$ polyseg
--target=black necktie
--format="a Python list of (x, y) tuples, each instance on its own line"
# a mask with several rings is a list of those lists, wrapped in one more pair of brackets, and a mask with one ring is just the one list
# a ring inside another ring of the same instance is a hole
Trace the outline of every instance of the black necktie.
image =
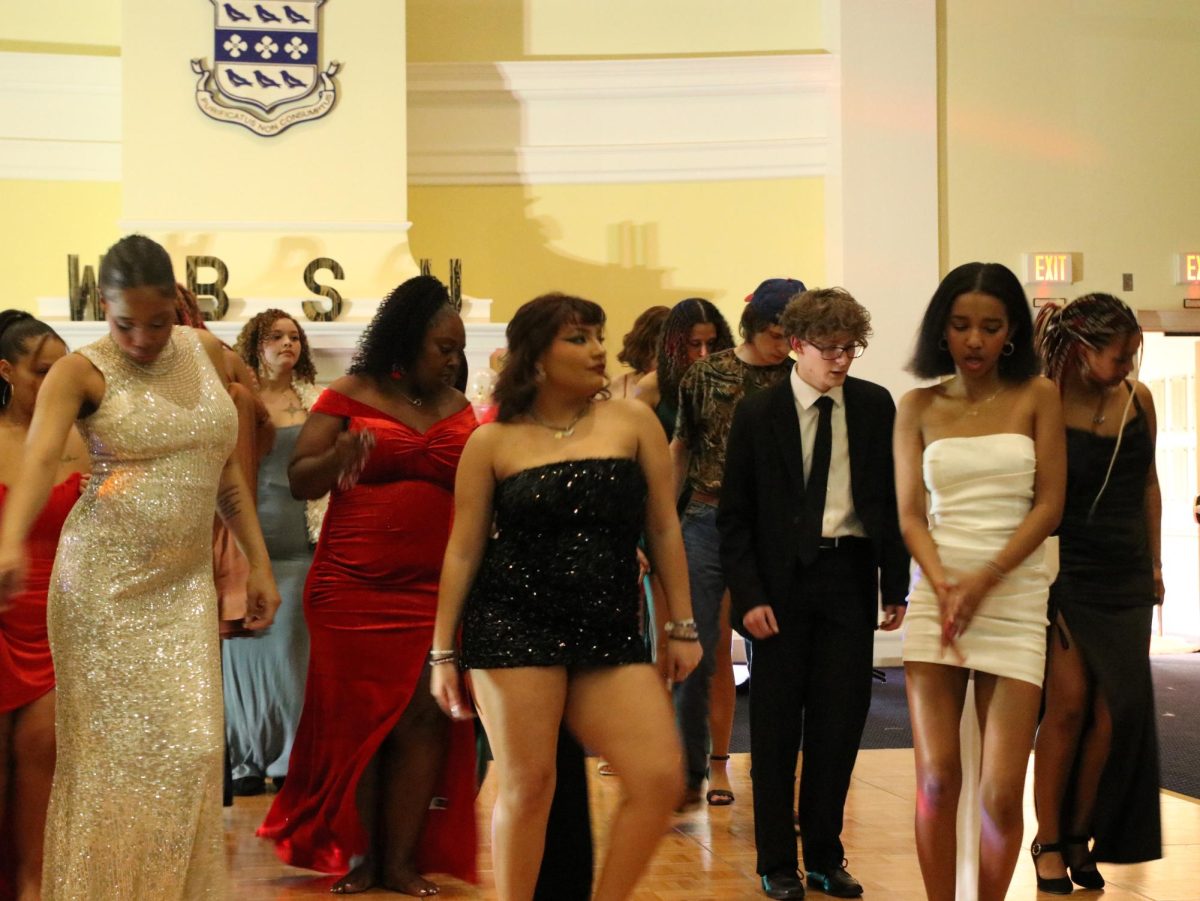
[(819, 551), (832, 445), (832, 415), (833, 399), (827, 396), (823, 396), (814, 401), (818, 411), (818, 421), (809, 474), (805, 488), (805, 500), (800, 554), (802, 563), (809, 565), (815, 561)]

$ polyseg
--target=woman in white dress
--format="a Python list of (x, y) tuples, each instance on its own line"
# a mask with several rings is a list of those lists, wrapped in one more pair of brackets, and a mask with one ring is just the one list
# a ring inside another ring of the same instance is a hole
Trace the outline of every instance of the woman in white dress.
[(1048, 583), (1041, 564), (1042, 544), (1060, 521), (1065, 490), (1065, 447), (1061, 403), (1052, 382), (1036, 376), (1039, 366), (1033, 349), (1031, 312), (1017, 277), (1000, 263), (968, 263), (945, 276), (925, 312), (910, 370), (920, 378), (952, 377), (906, 394), (899, 407), (895, 431), (896, 480), (902, 533), (921, 575), (909, 598), (903, 654), (917, 768), (916, 843), (927, 896), (934, 901), (955, 898), (958, 847), (955, 826), (964, 774), (960, 754), (960, 720), (972, 671), (981, 737), (978, 899), (1004, 899), (1022, 843), (1022, 792), (1038, 714), (1044, 666)]

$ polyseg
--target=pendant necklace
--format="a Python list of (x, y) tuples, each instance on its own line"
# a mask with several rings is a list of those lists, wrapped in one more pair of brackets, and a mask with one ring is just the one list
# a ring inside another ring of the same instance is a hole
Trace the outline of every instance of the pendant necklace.
[(1097, 426), (1102, 424), (1106, 421), (1106, 416), (1103, 412), (1106, 400), (1106, 393), (1102, 388), (1099, 401), (1091, 421), (1093, 426)]
[(981, 408), (997, 397), (1005, 389), (1003, 385), (993, 393), (984, 399), (975, 403), (968, 403), (964, 411), (964, 415), (969, 416), (978, 416)]
[(592, 403), (590, 399), (585, 406), (577, 413), (568, 425), (564, 426), (553, 425), (542, 420), (531, 407), (527, 414), (536, 425), (553, 432), (553, 437), (558, 440), (572, 436), (578, 424), (591, 408)]

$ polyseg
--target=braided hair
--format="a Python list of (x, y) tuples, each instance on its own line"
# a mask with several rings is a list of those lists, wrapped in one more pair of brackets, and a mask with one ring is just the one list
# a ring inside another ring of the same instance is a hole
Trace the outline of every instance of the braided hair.
[(300, 350), (293, 371), (294, 376), (307, 383), (314, 384), (316, 375), (316, 369), (312, 359), (308, 340), (303, 328), (293, 316), (281, 310), (272, 308), (260, 312), (245, 323), (236, 340), (234, 350), (256, 374), (261, 374), (262, 361), (261, 348), (270, 329), (279, 319), (286, 319), (295, 325), (299, 336)]
[(663, 326), (662, 336), (658, 352), (658, 374), (660, 397), (673, 406), (676, 402), (680, 382), (691, 361), (688, 352), (688, 344), (694, 325), (710, 323), (715, 326), (717, 334), (714, 352), (728, 350), (735, 345), (728, 323), (718, 309), (708, 300), (701, 298), (688, 298), (673, 306)]
[[(11, 309), (0, 312), (0, 359), (12, 363), (36, 350), (36, 346), (51, 338), (62, 341), (61, 337), (48, 325), (26, 311)], [(6, 407), (12, 393), (6, 387), (0, 385), (0, 409)], [(34, 347), (29, 343), (35, 341)]]
[(1049, 303), (1042, 307), (1037, 318), (1035, 330), (1035, 343), (1045, 368), (1045, 374), (1062, 388), (1066, 375), (1072, 371), (1078, 372), (1082, 364), (1082, 350), (1086, 348), (1096, 351), (1102, 350), (1115, 339), (1140, 334), (1141, 330), (1134, 313), (1126, 304), (1114, 296), (1106, 293), (1092, 293), (1080, 297), (1065, 305)]
[[(1046, 375), (1058, 385), (1060, 392), (1064, 392), (1068, 374), (1081, 374), (1084, 366), (1083, 349), (1101, 351), (1114, 341), (1141, 334), (1141, 329), (1134, 313), (1126, 304), (1114, 296), (1106, 293), (1091, 293), (1080, 297), (1063, 306), (1049, 303), (1040, 308), (1035, 327), (1035, 345), (1044, 365)], [(1120, 426), (1104, 479), (1089, 510), (1089, 519), (1095, 511), (1109, 483), (1122, 442), (1129, 408), (1133, 404), (1134, 392), (1130, 391), (1121, 415)]]

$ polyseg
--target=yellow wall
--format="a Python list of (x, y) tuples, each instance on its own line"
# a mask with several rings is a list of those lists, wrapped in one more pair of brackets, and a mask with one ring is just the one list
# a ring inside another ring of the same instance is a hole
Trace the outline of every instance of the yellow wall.
[[(123, 217), (166, 244), (180, 266), (185, 254), (215, 254), (230, 266), (230, 295), (291, 298), (305, 294), (300, 276), (309, 259), (330, 256), (344, 266), (347, 274), (339, 289), (348, 298), (379, 299), (400, 277), (417, 273), (407, 249), (406, 64), (401, 49), (405, 44), (405, 4), (399, 0), (331, 1), (322, 11), (321, 67), (341, 59), (338, 103), (325, 118), (298, 124), (270, 139), (202, 114), (193, 99), (197, 77), (187, 64), (190, 57), (211, 56), (212, 6), (194, 1), (163, 18), (161, 0), (124, 0), (122, 45), (123, 135)], [(246, 231), (244, 224), (268, 226)]]
[(66, 254), (79, 254), (81, 266), (90, 265), (95, 269), (98, 258), (116, 238), (115, 227), (120, 205), (120, 184), (107, 182), (0, 180), (0, 196), (4, 210), (21, 212), (0, 217), (0, 266), (5, 276), (0, 308), (14, 307), (36, 312), (38, 297), (67, 297)]
[[(1177, 251), (1200, 249), (1200, 180), (1196, 173), (1196, 149), (1200, 144), (1200, 116), (1195, 115), (1195, 61), (1200, 51), (1200, 5), (1193, 0), (1165, 0), (1152, 4), (1112, 0), (1066, 4), (1016, 0), (1000, 5), (968, 0), (945, 0), (943, 262), (947, 267), (975, 259), (994, 259), (1016, 268), (1025, 251), (1071, 251), (1084, 255), (1077, 283), (1052, 292), (1072, 297), (1093, 290), (1115, 291), (1137, 308), (1178, 308), (1186, 290), (1173, 284), (1170, 261)], [(1133, 273), (1135, 291), (1121, 291), (1121, 273)]]
[(409, 60), (415, 62), (520, 60), (545, 57), (646, 56), (741, 54), (802, 50), (822, 47), (821, 0), (746, 0), (736, 3), (725, 0), (573, 0), (409, 0)]
[(434, 274), (444, 274), (448, 257), (462, 258), (464, 292), (493, 299), (492, 320), (506, 322), (518, 305), (545, 291), (558, 290), (582, 295), (602, 303), (609, 316), (610, 348), (615, 348), (637, 314), (651, 305), (671, 305), (691, 295), (712, 298), (733, 321), (741, 313), (743, 299), (764, 277), (791, 276), (819, 285), (824, 279), (824, 183), (820, 178), (659, 184), (417, 187), (410, 189), (411, 245), (415, 256), (433, 259)]
[(56, 45), (84, 47), (116, 48), (120, 43), (120, 0), (7, 0), (3, 6), (3, 15), (0, 19), (0, 50), (38, 50), (49, 53)]

